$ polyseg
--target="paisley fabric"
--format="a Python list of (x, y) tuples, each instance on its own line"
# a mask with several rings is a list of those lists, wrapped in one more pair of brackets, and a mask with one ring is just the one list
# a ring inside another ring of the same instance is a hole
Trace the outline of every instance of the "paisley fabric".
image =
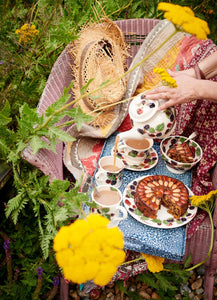
[[(217, 104), (207, 100), (203, 99), (180, 105), (177, 108), (177, 119), (176, 134), (188, 136), (195, 131), (197, 132), (197, 136), (194, 140), (199, 143), (203, 150), (203, 157), (194, 173), (192, 184), (192, 191), (197, 195), (201, 195), (206, 194), (213, 189), (211, 178), (211, 171), (217, 161)], [(217, 51), (217, 47), (211, 40), (207, 40), (203, 43), (194, 37), (186, 37), (183, 43), (180, 51), (180, 55), (178, 55), (177, 60), (173, 68), (175, 70), (181, 70), (190, 68), (200, 61), (209, 56), (213, 52)], [(217, 81), (217, 76), (210, 80)], [(185, 51), (186, 47), (188, 51)]]

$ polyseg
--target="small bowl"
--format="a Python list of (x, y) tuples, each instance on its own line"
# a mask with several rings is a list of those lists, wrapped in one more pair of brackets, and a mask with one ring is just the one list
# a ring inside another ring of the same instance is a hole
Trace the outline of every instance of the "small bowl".
[(187, 137), (181, 136), (171, 136), (162, 140), (160, 146), (160, 152), (168, 170), (173, 173), (180, 174), (184, 173), (189, 170), (193, 167), (201, 160), (203, 151), (202, 150), (198, 143), (191, 139), (187, 142), (193, 154), (193, 162), (180, 162), (170, 158), (167, 154), (169, 149), (173, 146), (176, 145), (184, 143), (186, 141)]

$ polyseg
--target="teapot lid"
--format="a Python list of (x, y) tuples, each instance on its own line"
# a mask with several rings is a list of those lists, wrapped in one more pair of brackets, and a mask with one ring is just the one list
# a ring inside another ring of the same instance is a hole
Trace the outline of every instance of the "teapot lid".
[(145, 121), (149, 119), (157, 112), (158, 106), (158, 101), (154, 100), (146, 99), (146, 96), (143, 94), (139, 94), (134, 98), (130, 104), (129, 109), (129, 114), (131, 119), (140, 121)]

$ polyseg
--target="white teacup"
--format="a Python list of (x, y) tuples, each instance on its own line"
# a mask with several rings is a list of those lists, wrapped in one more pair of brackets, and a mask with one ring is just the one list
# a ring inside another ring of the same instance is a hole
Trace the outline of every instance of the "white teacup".
[(123, 139), (121, 143), (118, 144), (118, 149), (123, 151), (124, 152), (124, 156), (128, 163), (137, 164), (143, 163), (148, 154), (149, 150), (153, 145), (153, 139), (149, 138), (145, 138), (140, 140), (136, 139), (129, 138), (127, 139)]
[(95, 174), (95, 178), (97, 185), (103, 185), (108, 184), (118, 188), (119, 187), (121, 186), (122, 182), (122, 177), (123, 173), (124, 165), (121, 159), (117, 157), (109, 156), (103, 156), (99, 161), (99, 165), (97, 173)]
[(120, 221), (126, 219), (127, 217), (127, 210), (121, 205), (122, 201), (122, 195), (119, 189), (114, 187), (110, 185), (101, 185), (99, 186), (98, 186), (92, 191), (91, 196), (92, 201), (94, 201), (98, 206), (98, 207), (110, 218), (112, 225), (113, 223), (116, 227)]

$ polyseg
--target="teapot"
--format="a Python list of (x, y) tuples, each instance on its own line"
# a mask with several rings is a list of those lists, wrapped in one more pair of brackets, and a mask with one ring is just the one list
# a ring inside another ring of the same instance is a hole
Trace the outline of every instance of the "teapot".
[(134, 97), (129, 106), (129, 112), (130, 120), (132, 125), (132, 129), (124, 132), (119, 133), (118, 135), (120, 139), (126, 139), (130, 138), (139, 140), (145, 138), (153, 138), (162, 139), (169, 135), (174, 128), (175, 120), (175, 108), (171, 107), (165, 110), (158, 110), (159, 106), (167, 101), (162, 99), (157, 100), (153, 100), (147, 99), (144, 93), (141, 93)]

